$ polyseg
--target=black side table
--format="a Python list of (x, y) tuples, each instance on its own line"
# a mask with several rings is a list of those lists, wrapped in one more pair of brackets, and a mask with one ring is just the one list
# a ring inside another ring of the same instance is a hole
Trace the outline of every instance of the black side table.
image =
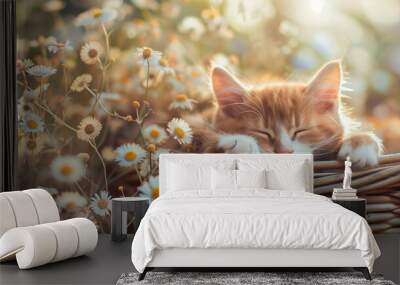
[(333, 202), (340, 205), (345, 208), (358, 214), (364, 218), (366, 217), (366, 200), (362, 198), (354, 198), (356, 199), (346, 200), (332, 199)]
[(111, 231), (112, 241), (122, 241), (126, 239), (127, 235), (127, 212), (133, 212), (135, 220), (134, 223), (134, 232), (136, 232), (141, 220), (144, 216), (149, 206), (150, 202), (150, 198), (140, 197), (123, 197), (119, 198), (112, 198), (112, 210), (111, 217), (112, 215)]

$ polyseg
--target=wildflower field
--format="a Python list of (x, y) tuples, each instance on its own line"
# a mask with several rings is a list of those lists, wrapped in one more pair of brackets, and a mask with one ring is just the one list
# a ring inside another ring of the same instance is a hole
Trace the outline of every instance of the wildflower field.
[[(19, 138), (18, 189), (41, 187), (53, 194), (63, 218), (81, 216), (91, 218), (102, 232), (110, 232), (111, 197), (144, 195), (153, 200), (159, 196), (158, 169), (159, 154), (173, 152), (204, 152), (198, 140), (200, 134), (193, 122), (208, 115), (217, 103), (210, 86), (210, 71), (213, 66), (220, 66), (246, 81), (257, 83), (272, 81), (307, 81), (325, 62), (341, 58), (344, 71), (342, 91), (354, 117), (383, 141), (383, 154), (400, 154), (400, 38), (398, 34), (400, 23), (400, 3), (393, 0), (378, 1), (270, 0), (213, 0), (205, 1), (171, 0), (167, 1), (145, 0), (26, 0), (17, 2), (17, 69)], [(377, 230), (400, 231), (400, 179), (384, 186), (385, 192), (371, 192), (374, 197), (371, 201), (380, 205), (373, 211)], [(400, 158), (389, 165), (399, 167)], [(400, 175), (400, 170), (396, 167), (392, 175)], [(204, 120), (202, 124), (213, 124)]]

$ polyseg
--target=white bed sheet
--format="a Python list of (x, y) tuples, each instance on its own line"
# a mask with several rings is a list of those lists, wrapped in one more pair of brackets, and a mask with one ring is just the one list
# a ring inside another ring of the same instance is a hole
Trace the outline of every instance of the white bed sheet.
[(310, 193), (291, 191), (271, 191), (264, 189), (249, 189), (239, 191), (228, 191), (209, 194), (195, 190), (191, 191), (166, 193), (154, 201), (141, 222), (132, 244), (132, 261), (136, 269), (141, 273), (152, 259), (155, 249), (178, 248), (260, 248), (283, 249), (358, 249), (367, 266), (371, 272), (374, 260), (381, 254), (366, 219), (332, 202), (328, 198)]

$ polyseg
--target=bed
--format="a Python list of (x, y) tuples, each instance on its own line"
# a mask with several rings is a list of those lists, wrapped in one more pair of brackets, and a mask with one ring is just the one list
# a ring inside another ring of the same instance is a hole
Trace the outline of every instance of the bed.
[(368, 280), (374, 261), (379, 256), (380, 252), (369, 226), (364, 218), (332, 202), (327, 198), (313, 193), (313, 156), (305, 154), (161, 154), (160, 159), (160, 197), (154, 200), (142, 221), (135, 235), (132, 245), (132, 261), (136, 269), (141, 273), (138, 279), (143, 279), (148, 271), (155, 268), (210, 267), (262, 268), (279, 267), (351, 267), (361, 271)]

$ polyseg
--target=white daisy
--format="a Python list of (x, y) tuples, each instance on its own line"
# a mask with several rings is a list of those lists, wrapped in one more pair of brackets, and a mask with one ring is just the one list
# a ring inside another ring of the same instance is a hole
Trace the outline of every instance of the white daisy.
[(37, 97), (38, 95), (48, 90), (49, 84), (47, 83), (44, 84), (34, 89), (30, 89), (30, 88), (24, 90), (23, 95), (24, 96), (30, 97), (33, 98)]
[(102, 9), (98, 8), (94, 8), (92, 9), (84, 12), (77, 16), (76, 22), (75, 22), (77, 26), (91, 26), (108, 23), (116, 18), (117, 14), (116, 10), (108, 8), (104, 8)]
[(61, 156), (56, 158), (52, 161), (50, 166), (51, 172), (54, 178), (60, 182), (73, 183), (79, 181), (85, 174), (85, 170), (84, 165), (81, 159), (76, 156), (66, 155), (68, 156)]
[(145, 181), (142, 185), (138, 187), (139, 192), (140, 192), (139, 196), (148, 197), (152, 201), (157, 198), (159, 197), (159, 177), (151, 176), (150, 176), (148, 181)]
[(80, 51), (80, 57), (83, 62), (89, 65), (95, 64), (99, 62), (100, 58), (104, 55), (104, 50), (101, 44), (97, 42), (93, 41), (88, 43), (84, 44)]
[(77, 192), (72, 192), (66, 191), (68, 192), (62, 192), (56, 199), (56, 204), (57, 204), (59, 208), (70, 211), (77, 210), (86, 206), (87, 205), (87, 201), (82, 195)]
[(84, 141), (94, 140), (100, 133), (102, 129), (102, 125), (96, 118), (92, 117), (85, 117), (80, 123), (78, 127), (77, 136), (80, 139)]
[(145, 65), (149, 64), (152, 65), (158, 66), (159, 64), (159, 62), (162, 56), (162, 53), (158, 51), (155, 51), (148, 47), (145, 47), (141, 48), (137, 48), (136, 52), (138, 59), (139, 63)]
[(36, 114), (32, 112), (27, 112), (24, 116), (21, 123), (21, 127), (23, 128), (24, 132), (29, 133), (35, 133), (42, 132), (44, 129), (44, 123), (42, 119)]
[(199, 18), (191, 16), (187, 17), (185, 17), (180, 24), (178, 28), (180, 32), (185, 34), (189, 34), (192, 40), (199, 40), (206, 30), (203, 23)]
[(70, 89), (73, 91), (78, 92), (82, 92), (92, 81), (92, 75), (88, 74), (83, 74), (75, 78), (71, 85)]
[(191, 143), (193, 135), (192, 130), (187, 122), (182, 119), (178, 118), (173, 118), (168, 124), (168, 126), (167, 131), (181, 144), (187, 144)]
[(164, 129), (157, 125), (149, 125), (143, 131), (145, 139), (154, 144), (159, 144), (163, 142), (167, 137), (167, 134)]
[(115, 159), (121, 167), (124, 167), (135, 166), (141, 162), (145, 157), (146, 156), (146, 152), (143, 148), (138, 145), (134, 143), (130, 143), (122, 145), (116, 149), (116, 157)]
[(197, 102), (196, 101), (192, 99), (190, 99), (184, 94), (179, 94), (177, 95), (176, 95), (175, 99), (169, 106), (169, 110), (175, 109), (188, 110), (192, 110), (193, 108), (193, 103)]
[(54, 68), (49, 66), (40, 65), (36, 65), (27, 69), (27, 73), (33, 76), (40, 77), (48, 77), (56, 73), (58, 71)]
[(90, 207), (94, 213), (100, 216), (105, 216), (110, 214), (111, 212), (111, 196), (109, 196), (107, 192), (101, 190), (100, 195), (96, 193), (95, 193), (93, 197), (91, 198)]
[(161, 58), (157, 66), (157, 71), (163, 75), (174, 75), (175, 73), (174, 69), (169, 66), (167, 60), (165, 58)]

